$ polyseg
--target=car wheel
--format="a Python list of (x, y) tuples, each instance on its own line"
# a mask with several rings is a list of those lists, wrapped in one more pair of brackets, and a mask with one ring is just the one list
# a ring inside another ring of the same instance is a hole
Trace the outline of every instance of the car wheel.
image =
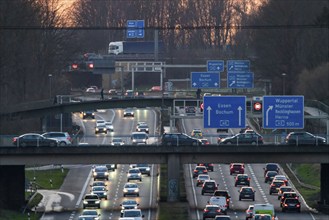
[(280, 200), (280, 196), (278, 196), (278, 200)]
[(285, 212), (285, 210), (286, 209), (282, 208), (282, 212)]
[(239, 197), (239, 201), (241, 201), (241, 197)]
[(254, 141), (250, 143), (253, 145), (256, 145), (256, 142)]
[(139, 194), (137, 194), (137, 197), (139, 197)]
[(201, 194), (204, 195), (204, 192), (202, 190)]
[(126, 197), (126, 194), (123, 194), (123, 197)]
[(96, 181), (96, 178), (94, 178), (94, 181)]
[(198, 146), (198, 143), (197, 142), (193, 142), (192, 145), (193, 146)]
[(227, 211), (224, 211), (224, 214), (227, 215)]
[(231, 145), (233, 143), (231, 142), (226, 142), (226, 144)]
[(99, 204), (98, 207), (99, 210), (101, 208)]
[(255, 200), (254, 196), (252, 200), (255, 201)]
[(298, 210), (299, 214), (301, 211), (300, 207)]
[(66, 146), (66, 143), (63, 141), (62, 143), (61, 141), (59, 145), (62, 146)]
[(83, 209), (87, 208), (85, 207), (87, 206), (83, 205)]
[(235, 184), (235, 187), (237, 187), (237, 184)]
[(272, 192), (270, 190), (269, 194), (272, 195)]

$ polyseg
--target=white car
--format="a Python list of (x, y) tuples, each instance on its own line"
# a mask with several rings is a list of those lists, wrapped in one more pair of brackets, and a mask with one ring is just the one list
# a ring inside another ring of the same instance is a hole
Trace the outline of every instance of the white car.
[(95, 88), (87, 88), (86, 91), (87, 92), (95, 93), (96, 92)]
[(127, 175), (127, 182), (129, 182), (131, 180), (137, 180), (142, 181), (142, 176), (141, 172), (139, 168), (132, 168), (128, 170)]
[(141, 220), (145, 217), (144, 216), (141, 211), (141, 209), (128, 209), (123, 212), (123, 216), (122, 216), (123, 218), (127, 217), (131, 217), (135, 219), (136, 220)]
[(113, 138), (111, 144), (113, 146), (121, 146), (125, 144), (123, 140), (121, 139), (123, 138)]
[(106, 125), (107, 130), (113, 132), (114, 130), (114, 128), (112, 122), (105, 122), (105, 127)]
[(138, 183), (125, 183), (124, 187), (123, 188), (123, 197), (126, 197), (128, 195), (137, 195), (135, 196), (139, 197), (139, 188), (137, 184)]
[(106, 201), (107, 199), (107, 189), (103, 186), (93, 186), (91, 189), (91, 194), (94, 195), (98, 195), (98, 196), (101, 200), (103, 197)]
[(72, 139), (68, 132), (47, 132), (43, 134), (42, 135), (42, 136), (48, 138), (57, 139), (59, 141), (59, 145), (61, 146), (70, 145), (72, 144)]
[(213, 205), (218, 205), (220, 208), (222, 213), (223, 212), (226, 216), (227, 212), (227, 204), (226, 197), (222, 196), (213, 196), (209, 199), (208, 204)]
[(120, 205), (121, 207), (121, 217), (123, 216), (123, 212), (128, 209), (138, 209), (139, 204), (138, 204), (136, 200), (131, 199), (123, 201)]
[(130, 108), (128, 108), (124, 110), (123, 116), (126, 117), (134, 117), (134, 110)]
[(96, 211), (98, 210), (85, 210), (82, 212), (82, 216), (91, 217), (92, 217), (96, 220), (100, 220), (99, 219), (100, 214)]

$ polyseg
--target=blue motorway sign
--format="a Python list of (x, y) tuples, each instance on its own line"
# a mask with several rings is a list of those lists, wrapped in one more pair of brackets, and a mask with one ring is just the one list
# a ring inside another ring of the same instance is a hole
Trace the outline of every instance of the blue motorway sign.
[(251, 72), (228, 72), (227, 75), (227, 87), (230, 88), (253, 88), (254, 76), (255, 75)]
[(304, 129), (304, 96), (263, 96), (263, 128), (280, 129)]
[(203, 113), (204, 119), (204, 128), (221, 128), (225, 129), (230, 128), (246, 128), (246, 96), (205, 96), (203, 101), (204, 107)]
[(228, 60), (227, 63), (227, 70), (228, 72), (235, 71), (241, 71), (246, 72), (250, 71), (250, 61), (248, 60)]
[(127, 33), (127, 38), (144, 38), (145, 34), (144, 27), (145, 27), (145, 23), (144, 20), (128, 20), (127, 23), (127, 30), (126, 35)]
[(207, 61), (207, 71), (210, 72), (216, 71), (221, 72), (225, 71), (224, 70), (224, 61), (222, 60), (211, 60)]
[(219, 88), (220, 86), (220, 73), (218, 72), (191, 72), (191, 87), (194, 88)]

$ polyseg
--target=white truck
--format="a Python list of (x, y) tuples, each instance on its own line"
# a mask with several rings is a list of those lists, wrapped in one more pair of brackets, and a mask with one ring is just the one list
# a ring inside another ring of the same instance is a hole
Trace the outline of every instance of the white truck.
[(222, 213), (223, 212), (226, 216), (227, 212), (227, 206), (226, 197), (222, 196), (214, 196), (210, 197), (210, 198), (208, 202), (208, 204), (213, 205), (218, 205), (220, 208)]
[[(109, 45), (108, 54), (120, 55), (121, 54), (154, 54), (155, 52), (155, 42), (153, 41), (116, 41), (114, 42), (110, 42)], [(164, 46), (163, 42), (158, 42), (158, 52), (159, 54), (164, 53)]]
[(258, 220), (262, 219), (263, 215), (265, 220), (267, 218), (265, 217), (269, 215), (271, 216), (271, 220), (278, 220), (277, 215), (276, 217), (274, 206), (272, 204), (266, 203), (268, 204), (254, 204), (253, 214), (253, 218), (251, 219), (256, 220), (256, 219)]

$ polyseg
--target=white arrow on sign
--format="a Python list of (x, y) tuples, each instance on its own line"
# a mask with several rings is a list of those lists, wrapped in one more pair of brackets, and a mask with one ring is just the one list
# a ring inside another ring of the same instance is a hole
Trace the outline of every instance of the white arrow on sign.
[(266, 111), (266, 126), (268, 126), (268, 117), (269, 119), (268, 115), (269, 111), (273, 109), (273, 106), (269, 106), (267, 110)]
[(241, 116), (242, 107), (240, 106), (238, 107), (239, 115), (239, 126), (241, 126), (241, 120), (242, 114)]
[(230, 85), (231, 87), (234, 83), (235, 84), (236, 81), (232, 81)]
[(208, 114), (208, 126), (210, 126), (211, 118), (210, 117), (210, 113), (212, 109), (209, 105), (207, 108)]

